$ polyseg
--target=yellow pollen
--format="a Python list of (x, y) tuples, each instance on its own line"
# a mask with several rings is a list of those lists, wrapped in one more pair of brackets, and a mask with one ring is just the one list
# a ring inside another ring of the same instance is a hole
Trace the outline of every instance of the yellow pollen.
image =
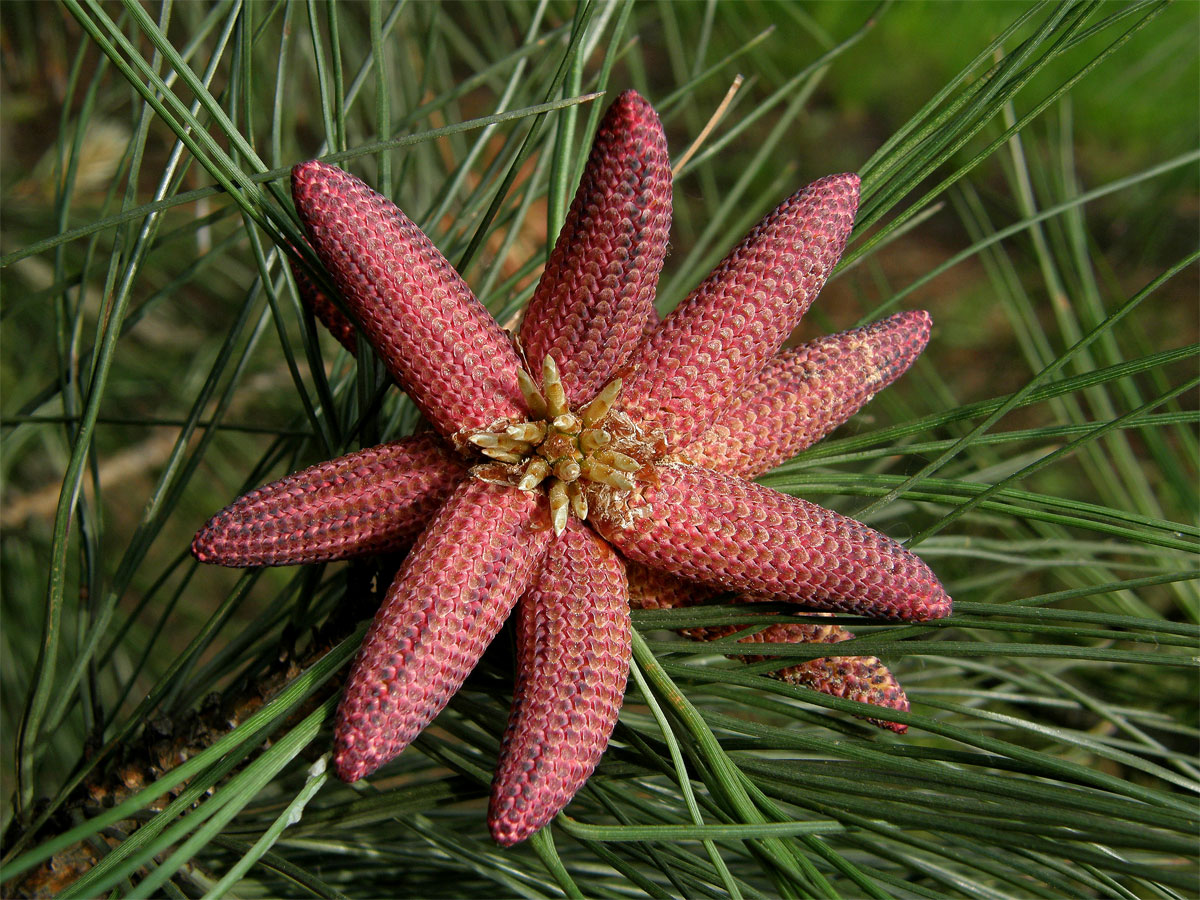
[(532, 418), (523, 423), (506, 423), (466, 435), (466, 441), (493, 462), (485, 462), (471, 469), (473, 475), (486, 481), (510, 485), (524, 491), (545, 490), (556, 535), (563, 533), (570, 514), (586, 521), (590, 506), (625, 502), (622, 497), (635, 489), (638, 473), (650, 468), (659, 455), (654, 444), (645, 440), (636, 425), (625, 414), (613, 410), (621, 388), (620, 378), (607, 383), (593, 400), (576, 413), (569, 408), (558, 365), (548, 354), (542, 362), (542, 381), (540, 385), (524, 370), (518, 371), (519, 386)]

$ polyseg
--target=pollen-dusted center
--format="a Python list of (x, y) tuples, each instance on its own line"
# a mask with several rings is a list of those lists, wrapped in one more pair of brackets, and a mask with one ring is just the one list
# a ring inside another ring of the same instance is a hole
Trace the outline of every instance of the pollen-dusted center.
[(588, 518), (589, 494), (603, 502), (612, 504), (635, 489), (637, 480), (652, 470), (654, 461), (662, 452), (661, 440), (647, 439), (627, 415), (612, 408), (621, 390), (621, 379), (613, 379), (578, 413), (569, 408), (557, 364), (548, 354), (543, 361), (541, 387), (523, 369), (518, 371), (520, 386), (532, 417), (531, 421), (506, 426), (502, 432), (482, 430), (465, 435), (465, 439), (493, 461), (476, 466), (470, 471), (477, 479), (511, 485), (530, 492), (543, 486), (548, 496), (555, 533), (562, 534), (570, 511), (582, 520)]

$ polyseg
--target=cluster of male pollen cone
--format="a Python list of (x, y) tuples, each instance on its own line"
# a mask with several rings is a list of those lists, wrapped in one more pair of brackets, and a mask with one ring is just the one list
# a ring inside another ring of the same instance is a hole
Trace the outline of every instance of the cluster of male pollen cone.
[[(514, 339), (498, 325), (428, 238), (393, 204), (344, 171), (314, 160), (292, 170), (293, 197), (308, 238), (354, 321), (433, 429), (319, 464), (241, 497), (197, 534), (192, 551), (201, 561), (233, 566), (311, 564), (410, 548), (357, 655), (340, 703), (335, 730), (335, 771), (348, 782), (362, 778), (399, 754), (448, 703), (516, 607), (517, 675), (511, 716), (501, 746), (488, 815), (492, 835), (503, 846), (522, 841), (550, 821), (588, 779), (606, 747), (621, 705), (631, 656), (630, 609), (688, 605), (725, 592), (742, 601), (791, 601), (813, 612), (813, 624), (769, 625), (744, 641), (837, 643), (853, 635), (819, 615), (827, 611), (922, 621), (949, 614), (951, 601), (928, 566), (893, 540), (849, 518), (750, 481), (826, 435), (909, 367), (929, 339), (930, 317), (915, 311), (780, 351), (844, 250), (858, 203), (858, 178), (849, 174), (823, 178), (784, 201), (660, 324), (653, 303), (671, 226), (671, 173), (664, 132), (652, 106), (628, 90), (606, 112), (568, 217)], [(780, 668), (776, 676), (834, 695), (890, 709), (908, 709), (904, 693), (879, 659), (830, 657)], [(297, 278), (306, 301), (346, 347), (354, 348), (354, 325), (302, 275)], [(688, 633), (709, 640), (738, 630), (708, 628)]]

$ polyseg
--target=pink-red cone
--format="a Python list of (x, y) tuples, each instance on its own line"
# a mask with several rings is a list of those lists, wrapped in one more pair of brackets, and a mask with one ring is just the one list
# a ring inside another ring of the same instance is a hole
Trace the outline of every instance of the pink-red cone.
[(424, 434), (358, 451), (301, 471), (245, 495), (213, 517), (195, 536), (191, 549), (197, 560), (238, 567), (326, 562), (406, 549), (466, 474), (466, 468), (435, 435)]
[(840, 257), (852, 227), (858, 198), (858, 176), (846, 174), (821, 179), (791, 197), (768, 215), (692, 294), (681, 303), (646, 340), (626, 372), (621, 406), (635, 421), (651, 423), (664, 431), (670, 447), (684, 447), (705, 432), (738, 389), (754, 378), (796, 327)]
[(327, 295), (323, 293), (294, 261), (289, 258), (289, 263), (295, 280), (301, 302), (334, 337), (342, 346), (352, 354), (357, 354), (357, 345), (356, 330), (353, 324)]
[(847, 420), (911, 366), (928, 342), (932, 319), (925, 311), (902, 312), (864, 327), (815, 340), (776, 355), (755, 378), (724, 407), (717, 422), (683, 451), (692, 462), (715, 470), (726, 471), (750, 478), (763, 474), (820, 440)]
[(484, 428), (499, 420), (521, 421), (527, 414), (515, 373), (520, 364), (510, 340), (437, 248), (396, 206), (352, 176), (335, 167), (314, 160), (293, 169), (293, 196), (313, 247), (330, 272), (346, 302), (389, 371), (439, 433), (448, 438), (465, 429)]
[(917, 621), (948, 615), (951, 601), (925, 563), (887, 536), (842, 515), (751, 482), (692, 466), (668, 464), (656, 468), (657, 484), (642, 487), (639, 495), (641, 515), (627, 524), (599, 509), (597, 528), (627, 559), (703, 584), (806, 605), (818, 609)]
[(572, 519), (534, 584), (519, 604), (517, 630), (518, 674), (510, 720), (504, 736), (491, 795), (488, 818), (493, 838), (505, 846), (525, 839), (560, 811), (590, 776), (607, 745), (620, 708), (630, 663), (630, 621), (624, 565), (613, 550), (577, 519)]
[(360, 779), (400, 753), (448, 702), (474, 666), (536, 574), (551, 541), (542, 497), (470, 479), (461, 484), (422, 534), (395, 579), (362, 644), (352, 668), (336, 717), (334, 759), (337, 775), (348, 782)]
[[(334, 763), (343, 779), (360, 778), (403, 750), (457, 690), (515, 603), (521, 602), (518, 692), (498, 771), (490, 819), (496, 839), (507, 844), (531, 834), (566, 804), (596, 763), (615, 721), (629, 651), (622, 557), (709, 585), (822, 608), (917, 620), (948, 613), (949, 600), (926, 566), (893, 541), (857, 522), (735, 477), (676, 462), (692, 445), (718, 468), (746, 469), (790, 447), (788, 436), (770, 435), (762, 447), (748, 437), (764, 402), (784, 405), (821, 387), (821, 380), (798, 386), (770, 362), (832, 269), (850, 232), (857, 198), (856, 176), (831, 176), (800, 192), (771, 214), (631, 357), (629, 352), (652, 320), (649, 303), (665, 249), (669, 185), (665, 147), (654, 111), (634, 94), (625, 94), (607, 116), (568, 221), (572, 236), (560, 240), (522, 329), (530, 372), (556, 353), (574, 406), (623, 366), (626, 387), (618, 405), (626, 435), (655, 434), (629, 490), (611, 475), (588, 483), (596, 514), (553, 537), (542, 486), (519, 489), (490, 463), (463, 476), (464, 463), (482, 462), (472, 442), (530, 418), (519, 384), (520, 355), (434, 246), (397, 208), (353, 177), (325, 163), (305, 163), (293, 172), (293, 194), (310, 242), (365, 336), (438, 433), (419, 455), (416, 444), (364, 452), (385, 457), (380, 467), (363, 466), (354, 454), (262, 489), (218, 516), (196, 539), (198, 557), (231, 565), (339, 557), (405, 540), (419, 506), (450, 494), (426, 526), (388, 593), (352, 669), (338, 714)], [(853, 396), (818, 424), (825, 429), (875, 384), (826, 358), (825, 371)], [(834, 665), (824, 668), (830, 693), (837, 678), (868, 680), (874, 670)], [(408, 473), (390, 464), (408, 453), (420, 458), (407, 493)], [(349, 347), (345, 316), (321, 315)], [(546, 664), (549, 658), (582, 659), (570, 674)], [(740, 443), (727, 460), (714, 456), (722, 440)], [(708, 436), (732, 405), (725, 438)], [(316, 310), (320, 299), (301, 283), (305, 302)]]
[[(711, 469), (749, 478), (767, 471), (824, 437), (843, 423), (912, 364), (928, 341), (931, 321), (926, 312), (903, 312), (865, 327), (833, 335), (781, 352), (728, 404), (712, 427), (683, 451), (688, 460)], [(907, 697), (891, 671), (876, 657), (826, 657), (780, 668), (772, 674), (777, 678), (829, 694), (900, 711), (909, 710)], [(673, 608), (701, 603), (719, 592), (632, 563), (629, 572), (631, 605), (640, 608)], [(772, 624), (738, 641), (761, 643), (837, 643), (855, 636), (840, 626)], [(683, 633), (698, 640), (714, 640), (731, 635), (738, 628), (691, 628)], [(872, 723), (903, 734), (906, 725), (871, 718)], [(735, 599), (746, 603), (757, 598), (745, 594)], [(765, 657), (741, 657), (750, 663)]]
[(654, 109), (634, 91), (626, 91), (612, 104), (600, 124), (582, 180), (543, 275), (525, 311), (519, 336), (533, 374), (538, 375), (544, 357), (550, 353), (558, 364), (568, 400), (581, 404), (593, 398), (614, 370), (623, 365), (639, 341), (647, 320), (653, 316), (655, 291), (667, 249), (671, 217), (671, 172), (665, 136)]
[[(788, 665), (783, 664), (769, 674), (774, 678), (834, 696), (906, 713), (909, 709), (907, 697), (895, 676), (878, 658), (871, 656), (828, 656)], [(697, 605), (719, 596), (721, 591), (703, 587), (636, 563), (627, 563), (630, 607), (641, 609), (671, 609)], [(811, 624), (771, 624), (738, 638), (739, 643), (775, 644), (818, 643), (836, 644), (854, 638), (854, 633), (834, 623), (815, 621)], [(744, 626), (709, 626), (683, 629), (680, 633), (699, 641), (714, 641), (746, 630)], [(867, 716), (868, 721), (880, 727), (900, 733), (907, 731), (907, 725)], [(765, 655), (742, 655), (737, 657), (747, 663), (763, 661), (772, 657)], [(760, 599), (749, 595), (738, 595), (735, 599), (742, 604)]]

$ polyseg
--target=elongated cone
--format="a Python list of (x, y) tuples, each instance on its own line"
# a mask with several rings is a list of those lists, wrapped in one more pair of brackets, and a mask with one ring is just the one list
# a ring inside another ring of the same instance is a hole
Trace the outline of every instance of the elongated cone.
[(313, 248), (333, 278), (343, 298), (392, 375), (443, 437), (450, 439), (463, 430), (484, 428), (502, 420), (523, 421), (527, 413), (516, 375), (520, 362), (508, 337), (434, 245), (395, 205), (349, 174), (325, 163), (311, 161), (292, 169), (293, 197)]
[[(766, 471), (817, 441), (857, 412), (876, 393), (909, 368), (929, 340), (930, 318), (926, 312), (904, 312), (862, 328), (822, 338), (776, 355), (725, 409), (709, 431), (684, 451), (690, 460), (711, 469), (749, 478)], [(878, 658), (869, 657), (826, 657), (788, 666), (771, 673), (777, 678), (829, 694), (906, 712), (910, 705), (896, 678)], [(718, 592), (630, 562), (630, 603), (636, 608), (677, 608), (705, 602)], [(772, 624), (738, 642), (775, 643), (837, 643), (855, 636), (837, 624)], [(740, 630), (729, 626), (689, 629), (682, 632), (698, 640), (716, 640)], [(870, 718), (871, 723), (902, 733), (907, 726)], [(738, 595), (736, 602), (753, 602), (754, 596)], [(768, 657), (741, 657), (750, 663)]]
[(684, 451), (694, 464), (751, 478), (769, 471), (816, 442), (849, 419), (879, 392), (909, 368), (928, 342), (931, 325), (929, 313), (909, 310), (857, 329), (824, 337), (780, 353), (726, 406), (713, 426)]
[(656, 287), (667, 249), (671, 216), (671, 171), (665, 136), (656, 112), (636, 91), (629, 90), (618, 96), (601, 121), (578, 190), (544, 272), (526, 310), (519, 335), (534, 374), (548, 353), (557, 361), (569, 403), (575, 405), (589, 401), (626, 360), (640, 339), (646, 318), (652, 313)]
[(948, 615), (951, 600), (924, 562), (886, 536), (854, 520), (754, 483), (693, 466), (661, 465), (657, 467), (658, 485), (642, 485), (632, 521), (624, 521), (602, 502), (595, 503), (597, 529), (630, 560), (702, 583), (834, 611), (852, 612), (882, 618), (924, 620)]
[[(781, 667), (771, 674), (779, 680), (806, 687), (832, 696), (905, 712), (910, 709), (907, 697), (892, 673), (876, 656), (836, 656), (832, 655)], [(739, 644), (836, 644), (852, 639), (853, 633), (833, 623), (815, 621), (811, 623), (776, 623), (738, 639)], [(743, 631), (745, 626), (716, 626), (692, 629), (685, 632), (695, 639), (713, 641)], [(868, 717), (871, 724), (899, 733), (907, 732), (907, 725)], [(741, 657), (748, 664), (772, 659), (771, 655), (746, 655)], [(813, 613), (813, 618), (829, 614)]]
[(458, 487), (420, 537), (398, 573), (359, 650), (340, 703), (335, 728), (335, 765), (338, 776), (347, 782), (362, 778), (400, 753), (441, 710), (466, 679), (543, 562), (551, 539), (545, 500), (538, 495), (468, 478)]
[(308, 276), (290, 257), (289, 262), (302, 304), (320, 321), (341, 345), (354, 356), (357, 352), (356, 330), (353, 324), (336, 305)]
[(202, 562), (237, 567), (325, 562), (401, 550), (412, 542), (466, 474), (466, 468), (435, 435), (425, 434), (361, 450), (306, 469), (244, 495), (213, 517), (194, 539), (191, 552)]
[(712, 425), (728, 400), (757, 375), (798, 324), (840, 256), (852, 227), (858, 199), (858, 176), (846, 173), (821, 179), (789, 198), (765, 218), (690, 296), (686, 297), (638, 349), (637, 361), (623, 373), (622, 409), (638, 422), (661, 427), (672, 450), (689, 445)]
[(631, 631), (624, 564), (616, 553), (574, 517), (550, 551), (533, 587), (519, 602), (517, 677), (512, 711), (502, 745), (492, 789), (488, 820), (495, 841), (506, 846), (522, 841), (549, 822), (585, 783), (603, 754), (618, 717), (630, 663)]
[[(779, 680), (809, 688), (832, 696), (906, 713), (910, 707), (907, 697), (892, 673), (876, 656), (829, 656), (785, 667), (772, 674)], [(907, 732), (907, 725), (867, 716), (866, 720), (871, 724), (901, 734)], [(848, 640), (854, 636), (843, 628), (836, 632), (841, 640)], [(817, 641), (794, 637), (788, 643), (813, 643)], [(769, 656), (755, 657), (745, 657), (747, 663), (769, 659)], [(772, 638), (770, 642), (780, 642)]]
[[(828, 656), (782, 667), (769, 674), (776, 679), (840, 697), (885, 708), (909, 711), (907, 696), (892, 672), (875, 656), (848, 657)], [(659, 570), (651, 569), (637, 563), (626, 562), (630, 606), (639, 609), (668, 609), (698, 605), (718, 596), (721, 591), (684, 581)], [(776, 623), (740, 638), (739, 643), (785, 644), (790, 643), (839, 643), (853, 638), (854, 634), (843, 627), (829, 622), (808, 624)], [(745, 626), (708, 626), (680, 630), (680, 634), (702, 641), (713, 641), (743, 630)], [(871, 724), (900, 733), (907, 731), (907, 725), (867, 717)], [(771, 656), (738, 656), (747, 663), (763, 661)], [(739, 603), (754, 602), (760, 598), (742, 594), (733, 599)]]

